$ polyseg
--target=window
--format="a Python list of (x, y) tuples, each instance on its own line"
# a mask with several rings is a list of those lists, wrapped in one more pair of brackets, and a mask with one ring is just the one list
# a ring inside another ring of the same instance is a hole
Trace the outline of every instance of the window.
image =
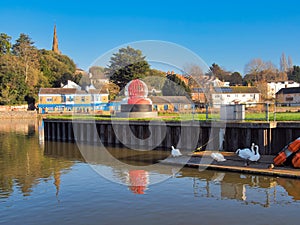
[(74, 101), (74, 97), (73, 96), (69, 96), (68, 101)]
[(52, 102), (53, 101), (52, 97), (47, 97), (46, 100), (46, 102)]
[(227, 95), (227, 97), (230, 97), (230, 95)]
[(220, 95), (215, 95), (215, 98), (220, 98)]
[(81, 102), (85, 102), (85, 97), (81, 97)]

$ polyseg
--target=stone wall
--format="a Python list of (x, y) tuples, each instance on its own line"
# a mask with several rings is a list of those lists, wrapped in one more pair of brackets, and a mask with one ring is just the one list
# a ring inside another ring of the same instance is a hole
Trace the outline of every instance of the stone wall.
[(27, 118), (25, 119), (33, 118), (37, 117), (37, 111), (0, 111), (0, 119), (22, 119)]

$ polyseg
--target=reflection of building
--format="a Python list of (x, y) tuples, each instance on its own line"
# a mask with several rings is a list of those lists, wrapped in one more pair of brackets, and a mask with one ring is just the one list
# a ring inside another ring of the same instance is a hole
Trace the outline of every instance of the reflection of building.
[(246, 188), (244, 184), (225, 183), (222, 183), (221, 188), (221, 196), (222, 198), (235, 199), (245, 201), (246, 199)]
[(276, 93), (276, 99), (278, 103), (294, 106), (299, 106), (300, 104), (300, 87), (295, 87), (293, 88), (285, 88), (279, 89), (281, 90)]

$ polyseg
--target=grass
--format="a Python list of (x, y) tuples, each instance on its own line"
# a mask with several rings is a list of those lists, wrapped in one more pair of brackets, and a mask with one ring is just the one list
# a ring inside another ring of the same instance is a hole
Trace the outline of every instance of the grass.
[[(74, 119), (87, 120), (125, 120), (146, 121), (152, 120), (175, 121), (188, 121), (192, 120), (203, 121), (219, 120), (220, 117), (219, 114), (208, 114), (208, 119), (206, 119), (206, 114), (204, 113), (195, 114), (189, 113), (159, 113), (159, 117), (151, 119), (147, 118), (117, 118), (113, 116), (105, 115), (47, 115), (46, 117), (50, 119), (63, 119), (70, 120)], [(296, 121), (300, 121), (300, 113), (296, 112), (281, 112), (276, 114), (272, 113), (269, 113), (269, 121)], [(266, 121), (266, 113), (246, 113), (245, 117), (245, 121), (251, 122), (252, 121)], [(275, 120), (274, 119), (275, 116)]]

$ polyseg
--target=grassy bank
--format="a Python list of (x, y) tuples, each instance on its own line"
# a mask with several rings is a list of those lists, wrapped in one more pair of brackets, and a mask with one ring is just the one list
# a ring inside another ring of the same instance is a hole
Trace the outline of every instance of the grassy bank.
[[(148, 118), (118, 118), (114, 116), (100, 115), (47, 115), (46, 118), (55, 119), (65, 119), (70, 120), (74, 119), (95, 120), (109, 120), (113, 119), (120, 120), (139, 120), (143, 121), (152, 120), (175, 121), (186, 121), (195, 120), (199, 121), (214, 120), (219, 120), (220, 117), (219, 114), (208, 114), (208, 118), (206, 118), (206, 114), (193, 114), (189, 113), (185, 114), (173, 113), (159, 113), (159, 117), (150, 119)], [(283, 112), (279, 113), (269, 113), (269, 121), (300, 121), (300, 113), (296, 112)], [(266, 113), (246, 113), (245, 117), (245, 121), (266, 121)]]

